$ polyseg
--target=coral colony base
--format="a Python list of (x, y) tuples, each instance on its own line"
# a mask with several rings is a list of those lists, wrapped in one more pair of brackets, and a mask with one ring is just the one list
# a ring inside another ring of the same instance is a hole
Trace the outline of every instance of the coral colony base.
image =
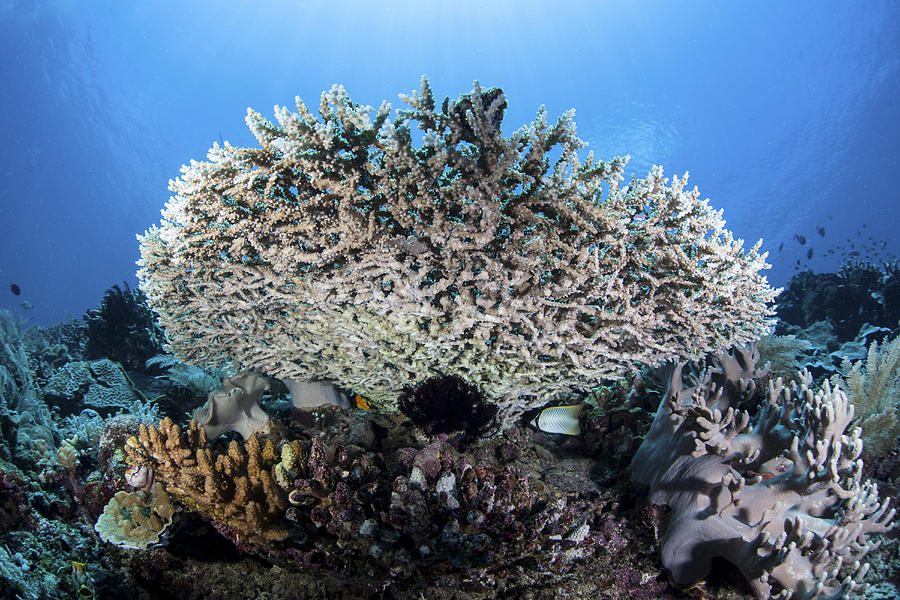
[[(499, 129), (507, 101), (500, 89), (481, 89), (438, 104), (425, 80), (404, 111), (359, 106), (338, 86), (323, 95), (318, 117), (298, 101), (296, 113), (277, 108), (277, 125), (248, 112), (259, 149), (213, 145), (208, 160), (184, 167), (161, 223), (141, 236), (140, 290), (114, 287), (83, 321), (24, 332), (7, 311), (0, 311), (0, 596), (14, 598), (390, 598), (394, 599), (587, 598), (683, 599), (896, 597), (900, 577), (893, 509), (863, 472), (864, 439), (872, 440), (877, 464), (867, 470), (893, 495), (900, 489), (898, 427), (900, 342), (885, 319), (895, 309), (887, 292), (880, 320), (861, 321), (855, 341), (817, 343), (829, 323), (786, 323), (793, 335), (772, 337), (774, 290), (758, 272), (767, 266), (759, 244), (747, 251), (684, 178), (667, 181), (659, 170), (623, 186), (624, 159), (582, 162), (571, 113), (549, 126), (543, 108), (535, 121), (504, 138)], [(168, 349), (209, 371), (162, 353), (163, 329)], [(806, 289), (799, 278), (791, 294), (800, 306)]]

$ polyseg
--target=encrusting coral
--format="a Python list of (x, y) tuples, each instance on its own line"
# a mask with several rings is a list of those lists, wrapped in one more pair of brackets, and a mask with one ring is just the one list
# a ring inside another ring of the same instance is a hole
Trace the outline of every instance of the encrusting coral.
[(160, 542), (162, 535), (171, 524), (176, 510), (162, 486), (158, 483), (153, 486), (152, 493), (118, 491), (104, 509), (95, 526), (95, 530), (103, 541), (128, 548), (145, 549)]
[[(254, 435), (245, 442), (231, 441), (224, 453), (209, 444), (203, 427), (193, 421), (183, 433), (167, 417), (156, 427), (141, 426), (140, 435), (127, 441), (125, 451), (132, 468), (153, 470), (154, 486), (165, 490), (175, 503), (204, 516), (218, 531), (233, 541), (241, 551), (259, 554), (280, 564), (322, 569), (369, 589), (422, 577), (422, 573), (487, 577), (508, 583), (527, 572), (536, 579), (535, 565), (558, 574), (595, 551), (600, 539), (591, 528), (598, 509), (591, 497), (567, 493), (509, 466), (480, 466), (458, 452), (443, 434), (425, 448), (397, 447), (386, 455), (349, 443), (346, 437), (331, 446), (316, 434), (310, 439), (260, 443)], [(107, 511), (115, 516), (124, 512), (115, 504)]]
[(476, 88), (455, 101), (437, 102), (426, 80), (419, 91), (401, 98), (411, 106), (391, 119), (387, 102), (376, 110), (353, 102), (341, 86), (323, 93), (318, 117), (297, 98), (297, 112), (276, 108), (277, 125), (250, 109), (246, 119), (261, 148), (212, 145), (207, 162), (192, 161), (169, 186), (174, 194), (163, 213), (163, 223), (141, 235), (140, 285), (165, 328), (172, 351), (185, 359), (206, 364), (231, 362), (281, 379), (330, 381), (354, 390), (384, 408), (393, 408), (400, 390), (435, 374), (457, 375), (473, 383), (499, 404), (504, 424), (520, 412), (573, 389), (589, 389), (600, 379), (627, 372), (637, 363), (656, 364), (675, 356), (690, 356), (758, 338), (770, 330), (774, 290), (758, 272), (768, 266), (758, 244), (748, 250), (725, 229), (722, 216), (686, 186), (686, 178), (665, 179), (660, 167), (622, 186), (625, 159), (582, 161), (571, 111), (551, 125), (543, 108), (533, 122), (505, 137), (499, 129), (507, 104), (502, 90)]
[(770, 382), (767, 395), (753, 425), (746, 404), (756, 394), (755, 380), (765, 376), (766, 368), (757, 368), (758, 354), (754, 345), (718, 356), (718, 366), (703, 369), (692, 386), (683, 383), (683, 362), (675, 367), (651, 429), (632, 461), (633, 480), (649, 485), (651, 502), (671, 506), (672, 514), (661, 544), (662, 562), (677, 583), (690, 583), (708, 575), (713, 557), (723, 557), (739, 568), (758, 598), (837, 599), (865, 589), (861, 582), (869, 567), (859, 562), (876, 546), (867, 536), (890, 529), (895, 510), (888, 511), (889, 501), (879, 502), (877, 485), (862, 479), (862, 445), (859, 428), (846, 432), (855, 412), (844, 393), (826, 383), (814, 394), (808, 373), (803, 373), (787, 388), (780, 379)]

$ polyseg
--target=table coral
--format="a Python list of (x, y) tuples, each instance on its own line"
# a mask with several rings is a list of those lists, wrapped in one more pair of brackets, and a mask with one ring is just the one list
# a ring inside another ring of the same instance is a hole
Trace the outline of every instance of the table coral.
[(387, 102), (376, 109), (355, 103), (341, 86), (323, 93), (318, 117), (297, 98), (297, 112), (276, 108), (277, 124), (249, 109), (246, 121), (261, 147), (212, 146), (206, 162), (192, 161), (170, 185), (173, 195), (163, 213), (163, 222), (140, 236), (139, 283), (165, 329), (172, 351), (189, 361), (233, 364), (283, 379), (332, 381), (356, 391), (383, 408), (393, 408), (400, 390), (433, 375), (457, 375), (477, 385), (498, 403), (505, 423), (522, 410), (629, 370), (638, 362), (652, 364), (758, 338), (772, 327), (770, 302), (777, 293), (758, 272), (768, 266), (758, 243), (748, 250), (724, 226), (724, 219), (682, 178), (665, 179), (661, 167), (622, 185), (626, 157), (606, 162), (577, 156), (584, 143), (576, 135), (572, 111), (551, 124), (543, 107), (534, 121), (505, 137), (499, 129), (507, 104), (502, 90), (476, 88), (455, 101), (437, 102), (426, 80), (419, 91), (401, 98), (410, 106), (392, 118)]
[(766, 375), (766, 369), (757, 367), (758, 354), (754, 345), (719, 355), (717, 366), (704, 368), (691, 385), (684, 383), (682, 362), (673, 369), (665, 396), (650, 430), (632, 462), (633, 479), (650, 486), (650, 501), (672, 507), (672, 516), (661, 542), (661, 560), (677, 583), (690, 583), (708, 575), (713, 557), (723, 557), (740, 569), (758, 598), (843, 598), (866, 589), (861, 581), (869, 567), (860, 562), (877, 545), (868, 536), (889, 530), (895, 510), (888, 510), (888, 501), (880, 502), (876, 484), (862, 479), (860, 428), (847, 431), (855, 413), (845, 394), (825, 383), (819, 392), (812, 391), (810, 374), (804, 372), (788, 387), (779, 379), (771, 382), (752, 426), (748, 403), (756, 395), (755, 380)]

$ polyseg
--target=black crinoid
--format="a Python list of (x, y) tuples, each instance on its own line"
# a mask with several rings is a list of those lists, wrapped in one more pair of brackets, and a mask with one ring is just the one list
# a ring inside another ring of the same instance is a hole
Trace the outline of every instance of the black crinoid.
[(128, 370), (143, 370), (147, 359), (163, 353), (164, 334), (158, 324), (156, 316), (147, 304), (145, 294), (140, 290), (133, 290), (123, 281), (124, 288), (114, 285), (105, 292), (98, 308), (86, 312), (83, 318), (87, 326), (87, 342), (84, 353), (85, 357), (89, 359), (108, 358), (120, 363)]
[(479, 388), (456, 375), (440, 375), (428, 379), (414, 387), (405, 388), (399, 400), (399, 408), (415, 425), (431, 435), (464, 432), (461, 443), (466, 446), (496, 429), (498, 406), (489, 402)]

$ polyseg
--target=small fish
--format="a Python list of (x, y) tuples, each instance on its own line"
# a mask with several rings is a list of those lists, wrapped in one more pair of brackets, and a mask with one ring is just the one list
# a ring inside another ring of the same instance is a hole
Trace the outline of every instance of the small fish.
[(353, 398), (354, 403), (357, 408), (364, 411), (368, 411), (372, 410), (372, 406), (371, 402), (364, 397), (358, 394), (356, 394)]
[(585, 405), (583, 403), (577, 405), (549, 407), (544, 409), (532, 420), (531, 424), (540, 430), (549, 433), (555, 433), (569, 435), (579, 435), (581, 432), (580, 417)]
[(636, 223), (640, 223), (645, 221), (647, 220), (647, 216), (644, 212), (640, 212), (636, 214), (635, 214), (633, 218), (632, 217), (632, 222)]
[(94, 598), (94, 591), (91, 579), (86, 572), (86, 564), (75, 560), (71, 561), (72, 569), (71, 579), (76, 592), (76, 597), (82, 599), (88, 600)]
[(784, 242), (781, 242), (779, 246), (778, 251), (781, 252), (783, 250), (784, 246)]
[(817, 232), (820, 237), (825, 237), (826, 232), (825, 228), (821, 226), (817, 226), (816, 228)]
[(806, 238), (803, 236), (795, 233), (794, 237), (801, 245), (805, 245), (806, 243)]
[(811, 259), (813, 256), (813, 252), (814, 254), (813, 248), (810, 248), (807, 253), (807, 259)]
[(9, 286), (10, 290), (14, 295), (18, 296), (21, 292), (21, 287), (14, 283), (11, 283)]
[(33, 309), (33, 305), (29, 302), (27, 301), (23, 301), (21, 302), (20, 303), (20, 307), (25, 310), (29, 310)]

